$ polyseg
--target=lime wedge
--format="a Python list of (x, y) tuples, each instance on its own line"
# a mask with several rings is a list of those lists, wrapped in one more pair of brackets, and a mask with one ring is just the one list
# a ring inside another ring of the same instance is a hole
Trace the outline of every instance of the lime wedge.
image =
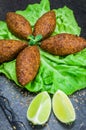
[(46, 123), (47, 122), (50, 115), (51, 109), (51, 100), (49, 94), (45, 91), (40, 93), (32, 100), (32, 101), (27, 111), (27, 119), (35, 125), (41, 125)]
[(75, 119), (75, 111), (73, 106), (69, 98), (65, 93), (60, 90), (58, 90), (54, 95), (52, 101), (52, 103), (53, 111), (58, 120), (62, 122), (63, 123), (69, 124), (73, 122)]

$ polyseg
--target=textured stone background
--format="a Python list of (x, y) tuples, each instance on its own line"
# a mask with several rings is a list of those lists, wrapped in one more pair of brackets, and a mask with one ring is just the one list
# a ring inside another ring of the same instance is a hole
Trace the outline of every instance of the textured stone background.
[[(33, 126), (27, 121), (26, 116), (27, 109), (31, 101), (36, 94), (30, 93), (17, 87), (13, 82), (7, 79), (4, 75), (0, 74), (0, 86), (1, 94), (8, 99), (11, 107), (16, 114), (16, 117), (17, 115), (19, 121), (23, 122), (25, 125), (27, 130), (86, 130), (86, 89), (79, 91), (72, 95), (70, 98), (73, 104), (76, 111), (76, 119), (75, 123), (69, 126), (62, 124), (58, 121), (56, 119), (52, 113), (49, 120), (49, 122), (44, 126), (40, 127), (36, 126), (36, 127)], [(81, 0), (77, 1), (73, 0), (50, 0), (51, 4), (51, 8), (55, 8), (62, 7), (65, 5), (74, 10), (74, 13), (78, 22), (82, 29), (81, 37), (82, 36), (86, 38), (86, 0)], [(41, 1), (39, 0), (0, 0), (0, 20), (5, 20), (6, 12), (11, 11), (13, 11), (21, 9), (25, 9), (29, 3), (35, 3)], [(5, 115), (3, 111), (0, 106), (0, 130), (12, 130), (12, 128)], [(18, 128), (17, 130), (19, 130)], [(21, 128), (20, 130), (22, 130)]]

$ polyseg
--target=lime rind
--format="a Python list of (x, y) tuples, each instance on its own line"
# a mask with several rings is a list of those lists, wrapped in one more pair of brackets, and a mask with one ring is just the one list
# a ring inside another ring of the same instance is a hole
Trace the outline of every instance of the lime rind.
[(32, 100), (32, 101), (27, 111), (27, 119), (35, 125), (41, 125), (45, 124), (48, 120), (51, 112), (51, 100), (49, 94), (45, 91), (40, 93)]
[[(35, 125), (41, 125), (45, 124), (48, 120), (51, 112), (51, 99), (49, 95), (46, 91), (39, 93), (32, 101), (27, 111), (27, 119)], [(66, 94), (60, 90), (58, 90), (54, 95), (52, 101), (52, 103), (53, 111), (58, 120), (62, 122), (63, 123), (70, 124), (74, 121), (76, 117), (74, 108), (70, 100)]]
[(60, 90), (58, 90), (54, 95), (52, 101), (52, 103), (53, 111), (58, 120), (62, 122), (63, 123), (69, 124), (73, 122), (73, 120), (74, 122), (76, 117), (74, 108), (70, 100), (66, 94)]

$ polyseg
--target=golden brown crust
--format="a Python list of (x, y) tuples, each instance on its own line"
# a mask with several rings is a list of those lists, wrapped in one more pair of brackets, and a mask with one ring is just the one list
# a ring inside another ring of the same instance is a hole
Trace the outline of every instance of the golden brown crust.
[(32, 29), (30, 24), (29, 21), (28, 21), (22, 16), (13, 12), (8, 12), (6, 16), (6, 19), (7, 25), (11, 32), (15, 35), (20, 38), (27, 39), (28, 36), (32, 34)]
[(59, 34), (51, 37), (41, 42), (41, 46), (40, 47), (44, 50), (52, 54), (57, 55), (63, 56), (66, 55), (72, 54), (80, 51), (85, 48), (86, 48), (86, 40), (83, 38), (70, 34), (62, 33), (64, 34)]
[(16, 62), (16, 71), (18, 80), (20, 84), (24, 86), (25, 85), (34, 79), (38, 71), (40, 63), (40, 55), (39, 50), (37, 46), (29, 46), (27, 47), (21, 52), (20, 53), (17, 57)]
[(21, 49), (23, 49), (29, 45), (25, 42), (24, 42), (17, 40), (0, 40), (0, 63), (1, 63), (12, 60), (16, 57), (19, 52), (23, 50)]
[(34, 27), (33, 35), (35, 36), (39, 34), (41, 34), (43, 36), (43, 40), (44, 39), (50, 36), (54, 30), (56, 25), (56, 16), (54, 11), (50, 11), (46, 13), (39, 18), (36, 23)]

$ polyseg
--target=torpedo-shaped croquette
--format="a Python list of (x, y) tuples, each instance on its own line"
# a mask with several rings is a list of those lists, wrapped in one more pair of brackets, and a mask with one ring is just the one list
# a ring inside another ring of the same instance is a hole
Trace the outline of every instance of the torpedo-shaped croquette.
[(37, 46), (30, 46), (26, 47), (22, 52), (21, 51), (17, 57), (16, 62), (16, 70), (17, 78), (20, 84), (24, 86), (25, 85), (34, 79), (38, 71), (40, 63), (40, 55), (39, 50)]
[(43, 40), (44, 39), (50, 36), (54, 30), (56, 26), (56, 16), (54, 11), (50, 11), (46, 13), (39, 18), (36, 23), (34, 27), (33, 34), (34, 36), (42, 34), (41, 35), (43, 36)]
[(64, 33), (63, 34), (59, 34), (46, 39), (43, 41), (41, 43), (40, 47), (44, 50), (52, 54), (57, 55), (63, 56), (71, 54), (73, 54), (80, 51), (85, 48), (86, 48), (86, 40), (84, 38), (70, 34)]
[(25, 42), (24, 42), (17, 40), (0, 40), (0, 63), (1, 63), (12, 60), (15, 58), (17, 57), (15, 56), (19, 55), (17, 54), (21, 52), (19, 51), (21, 51), (26, 47), (29, 45)]
[(29, 21), (27, 21), (24, 17), (19, 14), (17, 14), (14, 12), (8, 12), (6, 15), (6, 19), (7, 25), (9, 29), (12, 33), (18, 37), (23, 39), (27, 39), (28, 36), (32, 34), (32, 29), (30, 24)]

